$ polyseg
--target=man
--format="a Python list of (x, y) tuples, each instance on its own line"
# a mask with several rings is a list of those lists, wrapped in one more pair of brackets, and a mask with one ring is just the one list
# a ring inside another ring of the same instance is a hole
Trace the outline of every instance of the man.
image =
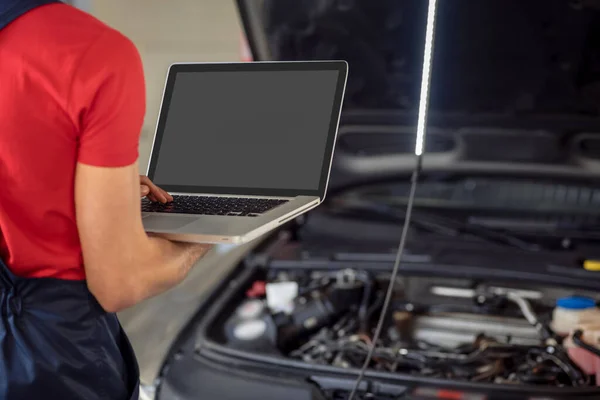
[(145, 111), (145, 85), (140, 57), (133, 44), (122, 35), (85, 13), (55, 0), (0, 0), (0, 399), (128, 399), (137, 397), (138, 370), (130, 345), (114, 313), (168, 289), (184, 279), (192, 265), (208, 250), (208, 246), (176, 243), (147, 235), (143, 230), (140, 208), (140, 193), (154, 201), (169, 202), (171, 197), (138, 173), (138, 141)]

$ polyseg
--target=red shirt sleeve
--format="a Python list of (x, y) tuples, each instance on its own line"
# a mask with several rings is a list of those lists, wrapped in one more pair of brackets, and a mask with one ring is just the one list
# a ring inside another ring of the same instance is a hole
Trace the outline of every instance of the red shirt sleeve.
[(134, 44), (124, 36), (113, 30), (106, 30), (87, 50), (80, 61), (72, 83), (69, 106), (74, 116), (75, 123), (78, 127), (78, 162), (90, 165), (104, 167), (119, 167), (131, 165), (137, 161), (139, 149), (139, 139), (146, 109), (146, 93), (143, 68), (140, 56)]

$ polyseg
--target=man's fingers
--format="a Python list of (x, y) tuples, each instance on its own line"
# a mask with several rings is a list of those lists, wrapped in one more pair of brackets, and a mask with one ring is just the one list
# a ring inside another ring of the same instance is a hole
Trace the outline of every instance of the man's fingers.
[(158, 202), (165, 203), (167, 202), (167, 199), (165, 195), (163, 195), (158, 187), (155, 186), (151, 188), (151, 194), (156, 198)]
[(140, 193), (141, 197), (144, 197), (150, 194), (150, 188), (144, 184), (140, 186)]
[(140, 175), (140, 184), (143, 185), (150, 186), (152, 183), (150, 179), (146, 176), (142, 175)]
[(172, 202), (173, 200), (173, 196), (171, 195), (167, 192), (162, 189), (159, 188), (162, 192), (166, 198), (168, 200), (166, 201)]
[(147, 197), (152, 201), (156, 202), (165, 203), (173, 201), (173, 197), (165, 191), (160, 188), (153, 183), (147, 176), (140, 176), (140, 182), (142, 186), (147, 186), (149, 190)]
[(158, 187), (156, 187), (156, 188), (163, 197), (169, 202), (173, 201), (173, 197), (168, 193), (162, 189)]

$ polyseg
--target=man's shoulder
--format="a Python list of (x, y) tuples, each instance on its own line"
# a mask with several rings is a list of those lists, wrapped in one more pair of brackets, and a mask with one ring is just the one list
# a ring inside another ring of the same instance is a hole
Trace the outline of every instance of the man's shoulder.
[(122, 71), (132, 68), (140, 70), (141, 58), (136, 47), (129, 38), (92, 15), (64, 3), (58, 3), (34, 9), (20, 21), (14, 36), (22, 45), (13, 42), (12, 46), (20, 48), (36, 48), (39, 53), (34, 56), (43, 59), (48, 66), (59, 65), (59, 70), (65, 78), (65, 83), (70, 85), (75, 81), (82, 81), (85, 85), (92, 79), (102, 80), (102, 76), (117, 71)]
[(69, 5), (57, 3), (41, 7), (28, 13), (20, 22), (26, 30), (30, 33), (30, 37), (45, 41), (50, 48), (55, 48), (57, 52), (68, 51), (79, 53), (84, 48), (90, 47), (99, 40), (112, 43), (116, 46), (131, 45), (130, 40), (122, 34), (94, 16)]
[[(99, 19), (76, 8), (62, 3), (55, 3), (34, 9), (0, 32), (0, 59), (3, 55), (26, 61), (13, 64), (21, 69), (18, 73), (28, 73), (35, 70), (36, 82), (52, 88), (54, 92), (59, 93), (66, 111), (76, 122), (81, 109), (86, 109), (93, 100), (100, 87), (106, 91), (134, 90), (139, 97), (143, 97), (145, 88), (138, 83), (143, 81), (143, 66), (139, 52), (131, 40)], [(39, 66), (43, 67), (40, 74)], [(109, 80), (111, 85), (105, 85)]]

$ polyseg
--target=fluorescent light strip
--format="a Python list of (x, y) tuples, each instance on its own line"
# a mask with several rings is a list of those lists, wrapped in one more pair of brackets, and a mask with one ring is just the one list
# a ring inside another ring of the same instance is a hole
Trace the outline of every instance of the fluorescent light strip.
[(421, 84), (421, 89), (418, 115), (417, 132), (415, 150), (416, 156), (421, 156), (424, 149), (425, 135), (427, 120), (427, 116), (429, 101), (431, 73), (432, 66), (434, 34), (435, 28), (437, 8), (437, 0), (429, 0), (428, 14), (427, 19), (425, 45), (423, 66)]

